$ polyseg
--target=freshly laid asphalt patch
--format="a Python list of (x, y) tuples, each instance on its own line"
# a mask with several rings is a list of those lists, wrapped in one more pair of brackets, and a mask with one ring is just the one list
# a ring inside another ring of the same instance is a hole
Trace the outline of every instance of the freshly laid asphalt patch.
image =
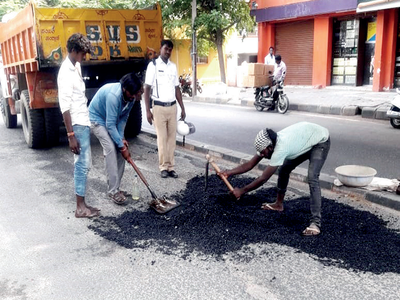
[[(276, 193), (274, 188), (257, 190), (254, 194), (243, 196), (240, 201), (236, 201), (227, 193), (227, 189), (223, 182), (215, 175), (210, 176), (208, 190), (204, 193), (204, 177), (198, 176), (191, 179), (184, 190), (167, 198), (175, 199), (181, 202), (181, 206), (164, 215), (160, 215), (150, 209), (146, 211), (133, 210), (127, 211), (117, 217), (99, 217), (88, 227), (101, 236), (126, 248), (146, 248), (150, 245), (167, 254), (179, 255), (185, 259), (194, 251), (220, 259), (226, 254), (234, 254), (250, 244), (260, 244), (273, 243), (289, 246), (311, 255), (325, 265), (331, 265), (361, 272), (371, 272), (377, 274), (388, 272), (400, 273), (400, 232), (386, 227), (385, 221), (370, 212), (358, 210), (345, 204), (323, 198), (322, 231), (320, 235), (315, 237), (303, 237), (301, 233), (309, 224), (309, 197), (302, 197), (285, 201), (285, 212), (262, 211), (260, 207), (263, 202), (275, 202)], [(250, 182), (251, 178), (243, 177), (229, 178), (233, 186), (241, 187)]]

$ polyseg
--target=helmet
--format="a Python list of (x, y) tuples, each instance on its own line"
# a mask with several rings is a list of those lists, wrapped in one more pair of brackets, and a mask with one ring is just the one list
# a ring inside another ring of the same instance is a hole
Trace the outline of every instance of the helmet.
[(183, 136), (191, 134), (195, 132), (195, 127), (192, 123), (188, 122), (186, 122), (183, 120), (179, 120), (177, 123), (177, 133)]

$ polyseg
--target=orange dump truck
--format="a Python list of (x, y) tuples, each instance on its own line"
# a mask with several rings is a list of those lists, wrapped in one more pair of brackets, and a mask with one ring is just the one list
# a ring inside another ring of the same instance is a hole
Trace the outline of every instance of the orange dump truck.
[[(31, 3), (6, 23), (0, 23), (0, 42), (2, 58), (1, 83), (0, 104), (4, 122), (7, 128), (17, 127), (17, 114), (21, 114), (21, 118), (25, 139), (29, 147), (36, 148), (49, 147), (59, 143), (59, 129), (62, 124), (62, 118), (58, 105), (57, 78), (59, 67), (68, 54), (66, 47), (67, 40), (74, 33), (79, 32), (85, 34), (91, 42), (95, 50), (82, 64), (82, 75), (85, 81), (89, 101), (100, 86), (110, 82), (117, 82), (124, 75), (131, 72), (143, 73), (149, 60), (155, 56), (159, 50), (162, 37), (162, 23), (160, 6), (156, 5), (150, 9), (135, 10), (62, 8), (40, 8)], [(142, 121), (140, 105), (135, 105), (136, 109), (132, 109), (126, 128), (125, 135), (130, 138), (140, 132)]]

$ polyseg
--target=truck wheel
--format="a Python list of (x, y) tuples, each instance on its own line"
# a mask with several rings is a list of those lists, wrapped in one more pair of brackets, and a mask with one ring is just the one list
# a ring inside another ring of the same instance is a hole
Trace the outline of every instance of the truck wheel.
[(45, 146), (46, 139), (45, 132), (45, 122), (44, 118), (43, 109), (31, 109), (29, 106), (29, 94), (27, 90), (23, 90), (21, 93), (21, 108), (22, 124), (25, 140), (30, 148), (41, 148)]
[(400, 129), (400, 119), (398, 119), (390, 118), (390, 123), (394, 128), (399, 129)]
[(52, 147), (58, 145), (59, 141), (59, 128), (61, 124), (61, 122), (62, 116), (60, 111), (59, 108), (46, 108), (48, 109), (44, 109), (45, 128), (46, 134), (46, 146), (48, 147)]
[(1, 109), (3, 120), (6, 126), (6, 128), (15, 128), (17, 125), (17, 115), (12, 115), (10, 109), (10, 108), (7, 102), (7, 99), (3, 97), (2, 93), (0, 96), (0, 101)]
[(142, 125), (142, 115), (141, 102), (135, 102), (135, 103), (130, 112), (127, 123), (125, 129), (125, 137), (127, 138), (131, 138), (135, 137), (140, 133)]

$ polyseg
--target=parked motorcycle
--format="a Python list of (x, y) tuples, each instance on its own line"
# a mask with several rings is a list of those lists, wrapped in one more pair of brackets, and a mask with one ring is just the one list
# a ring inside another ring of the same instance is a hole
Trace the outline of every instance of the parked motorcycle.
[(201, 80), (200, 82), (197, 78), (196, 87), (198, 92), (201, 93), (202, 93), (202, 85)]
[(185, 73), (179, 76), (179, 81), (180, 85), (181, 93), (185, 93), (189, 95), (189, 97), (192, 97), (192, 90), (191, 83), (192, 85), (191, 79), (189, 74), (185, 74)]
[[(258, 111), (262, 111), (266, 108), (268, 110), (276, 110), (282, 114), (286, 113), (289, 107), (289, 100), (287, 96), (284, 92), (283, 87), (284, 86), (283, 81), (278, 82), (274, 82), (272, 87), (267, 86), (257, 87), (255, 93), (255, 98), (254, 105)], [(273, 96), (275, 92), (275, 97)]]
[(390, 123), (394, 128), (399, 129), (400, 129), (400, 90), (398, 89), (396, 89), (397, 94), (391, 104), (392, 104), (391, 108), (387, 111), (387, 116), (389, 117), (390, 121)]

